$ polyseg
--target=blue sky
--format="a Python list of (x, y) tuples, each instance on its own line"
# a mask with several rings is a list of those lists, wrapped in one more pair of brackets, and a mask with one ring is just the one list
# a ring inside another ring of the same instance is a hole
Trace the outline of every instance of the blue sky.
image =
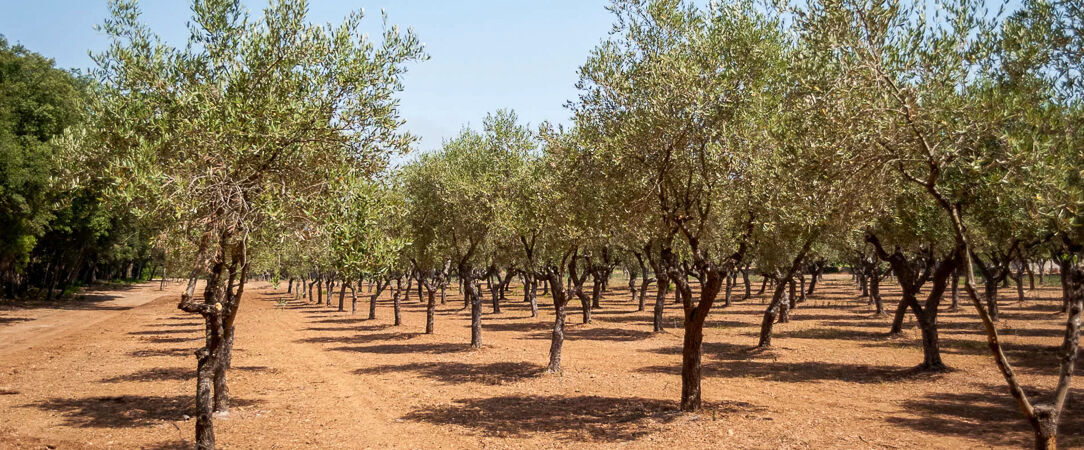
[[(310, 20), (317, 23), (338, 22), (350, 11), (365, 8), (367, 25), (375, 36), (380, 29), (380, 9), (386, 9), (391, 23), (414, 28), (426, 46), (431, 60), (409, 66), (400, 108), (410, 131), (422, 138), (419, 149), (426, 151), (440, 146), (442, 139), (453, 137), (465, 125), (479, 126), (484, 115), (499, 108), (511, 108), (533, 126), (544, 120), (567, 123), (569, 114), (563, 103), (575, 96), (576, 69), (586, 60), (588, 51), (607, 35), (612, 21), (604, 0), (501, 1), (489, 0), (440, 1), (436, 0), (310, 0)], [(60, 67), (87, 68), (93, 64), (87, 51), (104, 49), (107, 39), (92, 28), (107, 16), (106, 0), (0, 0), (0, 34), (56, 61)], [(190, 15), (189, 0), (141, 0), (144, 19), (163, 39), (179, 47), (187, 41), (187, 22)], [(265, 0), (245, 0), (245, 5), (256, 13), (266, 5)]]

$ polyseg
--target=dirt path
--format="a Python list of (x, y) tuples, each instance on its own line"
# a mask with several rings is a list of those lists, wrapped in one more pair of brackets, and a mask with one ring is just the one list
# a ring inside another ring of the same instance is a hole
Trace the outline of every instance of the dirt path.
[[(795, 311), (792, 323), (776, 325), (775, 350), (751, 352), (764, 303), (757, 297), (712, 312), (704, 343), (704, 410), (697, 414), (677, 414), (681, 335), (679, 307), (667, 304), (668, 333), (650, 333), (650, 312), (638, 312), (620, 288), (608, 293), (592, 324), (579, 324), (577, 309), (570, 311), (562, 375), (543, 374), (552, 315), (546, 307), (537, 319), (517, 297), (508, 299), (501, 314), (485, 314), (482, 350), (468, 349), (469, 317), (452, 291), (447, 305), (438, 305), (436, 334), (423, 335), (424, 307), (414, 295), (404, 306), (404, 326), (392, 327), (389, 299), (381, 297), (376, 321), (300, 301), (260, 283), (252, 284), (241, 307), (231, 379), (234, 406), (229, 417), (214, 422), (220, 448), (522, 448), (583, 447), (900, 448), (1018, 447), (1029, 445), (1029, 429), (1019, 418), (986, 351), (975, 317), (966, 311), (941, 313), (944, 358), (954, 372), (924, 376), (909, 375), (907, 369), (920, 361), (919, 335), (910, 322), (903, 338), (886, 339), (889, 318), (873, 316), (845, 278), (827, 279), (815, 297)], [(0, 331), (23, 342), (0, 353), (0, 448), (186, 448), (192, 446), (195, 349), (201, 344), (202, 320), (176, 310), (177, 292), (135, 287), (82, 311), (3, 311), (3, 319), (22, 314), (35, 320), (0, 320)], [(1055, 287), (1038, 292), (1044, 299), (1003, 303), (1003, 336), (1030, 390), (1050, 388), (1063, 317), (1056, 314)], [(1077, 389), (1062, 427), (1064, 447), (1084, 445), (1084, 417)], [(50, 328), (24, 328), (38, 319), (56, 323)]]
[(106, 287), (89, 290), (81, 294), (79, 299), (49, 302), (36, 302), (0, 310), (0, 356), (33, 347), (73, 333), (114, 317), (121, 312), (140, 306), (165, 295), (179, 295), (183, 286), (178, 283), (166, 283), (163, 287), (160, 282), (156, 281), (120, 287)]

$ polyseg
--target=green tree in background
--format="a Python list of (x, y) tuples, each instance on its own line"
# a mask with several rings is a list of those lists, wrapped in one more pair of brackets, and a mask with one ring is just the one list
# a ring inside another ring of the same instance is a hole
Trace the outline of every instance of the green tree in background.
[(12, 46), (0, 35), (0, 284), (6, 297), (15, 297), (17, 289), (26, 287), (23, 276), (39, 238), (47, 231), (50, 221), (54, 219), (55, 203), (62, 201), (55, 177), (60, 161), (54, 139), (81, 121), (85, 83), (69, 72), (56, 68), (53, 61), (17, 45)]

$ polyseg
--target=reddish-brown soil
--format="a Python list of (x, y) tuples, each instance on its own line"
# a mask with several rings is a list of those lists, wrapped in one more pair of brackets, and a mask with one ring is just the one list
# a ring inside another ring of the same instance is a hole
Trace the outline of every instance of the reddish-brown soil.
[[(681, 335), (680, 307), (667, 304), (668, 333), (651, 334), (650, 312), (636, 312), (625, 288), (609, 290), (591, 324), (581, 326), (577, 309), (570, 310), (562, 375), (544, 374), (552, 316), (548, 298), (540, 298), (542, 316), (534, 319), (516, 294), (506, 301), (503, 314), (485, 314), (482, 350), (469, 350), (469, 315), (457, 294), (438, 308), (436, 335), (423, 335), (425, 309), (414, 294), (404, 308), (404, 326), (392, 327), (390, 300), (382, 296), (377, 321), (296, 300), (259, 282), (248, 289), (239, 318), (231, 386), (236, 405), (229, 416), (215, 421), (218, 444), (226, 448), (401, 447), (419, 448), (576, 446), (819, 448), (1029, 447), (1030, 429), (1020, 418), (990, 357), (972, 308), (941, 312), (942, 357), (955, 370), (942, 374), (914, 374), (908, 370), (922, 360), (919, 335), (911, 319), (903, 338), (887, 338), (890, 317), (874, 317), (845, 275), (831, 275), (811, 299), (794, 312), (792, 323), (777, 324), (773, 351), (752, 352), (764, 304), (760, 296), (712, 311), (704, 337), (704, 410), (694, 414), (677, 413)], [(136, 286), (59, 312), (56, 303), (0, 311), (0, 448), (157, 448), (190, 446), (193, 433), (194, 351), (200, 344), (202, 320), (176, 310), (178, 285), (159, 293), (157, 284)], [(1001, 330), (1012, 360), (1033, 392), (1045, 393), (1054, 385), (1064, 317), (1056, 313), (1057, 288), (1045, 286), (1018, 305), (1010, 289), (1003, 293)], [(1061, 425), (1063, 447), (1084, 446), (1084, 411), (1080, 411), (1078, 388)]]

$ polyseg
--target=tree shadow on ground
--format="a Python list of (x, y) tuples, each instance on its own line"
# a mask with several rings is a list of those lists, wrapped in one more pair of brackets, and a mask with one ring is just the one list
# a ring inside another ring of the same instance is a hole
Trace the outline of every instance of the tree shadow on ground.
[[(99, 380), (103, 383), (134, 382), (175, 381), (193, 380), (196, 376), (196, 370), (194, 365), (190, 367), (165, 367), (146, 369), (125, 375), (117, 375)], [(274, 373), (275, 369), (264, 366), (235, 366), (228, 370), (233, 371), (260, 372), (269, 372)]]
[(186, 368), (182, 367), (162, 367), (142, 370), (130, 374), (113, 376), (100, 380), (100, 382), (107, 383), (126, 382), (149, 381), (184, 380), (193, 379), (196, 374), (195, 367), (190, 367)]
[[(622, 341), (634, 341), (646, 339), (654, 334), (650, 331), (634, 330), (616, 328), (598, 327), (587, 328), (580, 326), (566, 328), (564, 332), (566, 339), (579, 340)], [(527, 338), (532, 339), (552, 339), (551, 330), (532, 334)]]
[(618, 315), (601, 315), (593, 311), (592, 314), (594, 320), (605, 323), (619, 324), (630, 323), (637, 323), (646, 325), (650, 325), (652, 323), (653, 317), (651, 312), (641, 312), (633, 311), (630, 313)]
[(1011, 304), (1006, 304), (1005, 299), (999, 300), (999, 306), (1002, 313), (1006, 312), (1010, 313), (1018, 311), (1031, 311), (1046, 312), (1052, 315), (1061, 315), (1060, 309), (1062, 304), (1060, 298), (1055, 300), (1041, 299), (1030, 299), (1024, 304), (1017, 303), (1014, 296)]
[(886, 332), (891, 328), (891, 317), (886, 315), (886, 320), (881, 321), (868, 317), (856, 317), (852, 320), (832, 320), (820, 321), (820, 326), (827, 327), (834, 327), (843, 328), (847, 327), (862, 328), (870, 328), (883, 330)]
[[(877, 383), (909, 379), (918, 380), (924, 379), (929, 380), (940, 378), (941, 374), (916, 371), (912, 368), (903, 368), (895, 366), (881, 366), (817, 362), (785, 362), (742, 360), (732, 360), (725, 363), (715, 363), (703, 364), (703, 376), (717, 378), (755, 378), (768, 381), (794, 383), (829, 380), (857, 383)], [(677, 365), (668, 366), (650, 366), (639, 369), (640, 372), (680, 375), (681, 367)]]
[[(729, 320), (713, 320), (709, 318), (709, 319), (705, 321), (705, 328), (728, 328), (747, 327), (750, 325), (745, 322)], [(649, 320), (650, 323), (650, 317)]]
[(305, 328), (306, 331), (329, 332), (334, 332), (353, 331), (353, 327), (309, 327)]
[(146, 337), (142, 338), (142, 340), (153, 343), (178, 343), (196, 341), (204, 339), (204, 337), (200, 336), (195, 336), (191, 337)]
[(1036, 313), (1024, 312), (1012, 312), (1003, 310), (999, 312), (999, 317), (1002, 319), (1027, 321), (1040, 320), (1059, 319), (1060, 321), (1064, 321), (1064, 316), (1059, 313), (1048, 313), (1040, 312)]
[(350, 317), (346, 318), (331, 318), (311, 321), (314, 323), (339, 324), (349, 324), (362, 323), (368, 321), (368, 319), (357, 317)]
[[(710, 359), (732, 361), (752, 360), (766, 355), (766, 353), (751, 346), (727, 343), (714, 343), (704, 342), (702, 345), (702, 354)], [(671, 355), (681, 355), (683, 348), (680, 346), (669, 346), (646, 350), (651, 353)]]
[[(404, 416), (405, 420), (441, 425), (457, 425), (482, 434), (490, 435), (495, 433), (503, 436), (522, 437), (538, 433), (552, 433), (562, 440), (579, 442), (610, 443), (633, 440), (662, 430), (664, 425), (681, 417), (674, 402), (653, 399), (588, 396), (569, 396), (511, 395), (496, 397), (460, 399), (447, 406), (426, 406)], [(758, 409), (750, 403), (705, 404), (705, 410), (714, 410), (724, 416)]]
[(40, 298), (12, 299), (0, 299), (0, 307), (22, 310), (49, 309), (66, 310), (110, 310), (115, 311), (131, 309), (133, 306), (108, 306), (100, 304), (123, 297), (120, 293), (136, 289), (136, 286), (119, 284), (98, 286), (93, 289), (108, 289), (109, 293), (93, 291), (68, 297), (46, 300)]
[[(1065, 332), (1064, 328), (999, 328), (997, 333), (1001, 336), (1009, 336), (1032, 337), (1059, 339), (1063, 338)], [(953, 330), (942, 332), (942, 334), (957, 335), (971, 335), (985, 339), (985, 332), (981, 324), (976, 324), (976, 328), (963, 330)]]
[(140, 447), (143, 450), (178, 450), (194, 448), (194, 444), (189, 441), (177, 440), (162, 442)]
[(422, 335), (422, 333), (406, 333), (390, 332), (388, 333), (366, 334), (360, 334), (352, 336), (324, 336), (307, 338), (296, 340), (297, 343), (336, 343), (340, 344), (351, 343), (361, 343), (388, 340), (408, 340)]
[(540, 321), (528, 322), (500, 323), (488, 323), (483, 320), (483, 330), (488, 331), (496, 331), (501, 332), (510, 331), (517, 332), (540, 331), (550, 329), (552, 329), (553, 323)]
[(471, 350), (467, 344), (450, 343), (416, 343), (412, 344), (383, 344), (364, 346), (342, 346), (329, 349), (335, 351), (381, 354), (418, 354), (422, 353), (433, 354), (440, 354), (461, 352), (465, 352)]
[(155, 323), (147, 326), (183, 327), (185, 326), (196, 327), (201, 327), (205, 326), (205, 322), (197, 315), (188, 315), (183, 315), (160, 318), (158, 323)]
[(170, 356), (193, 356), (196, 348), (179, 348), (157, 349), (151, 349), (137, 350), (129, 353), (130, 356), (137, 357), (147, 357)]
[[(151, 396), (127, 395), (125, 396), (107, 396), (79, 398), (55, 398), (27, 405), (41, 410), (57, 413), (64, 417), (65, 426), (99, 428), (130, 428), (155, 426), (159, 421), (173, 421), (182, 420), (184, 415), (194, 416), (194, 397), (189, 395), (167, 396)], [(230, 399), (233, 406), (247, 407), (259, 402), (235, 397)]]
[(133, 335), (149, 335), (172, 334), (184, 334), (199, 333), (206, 330), (199, 328), (194, 328), (190, 329), (160, 329), (140, 331), (131, 331), (126, 334)]
[(12, 317), (0, 317), (0, 325), (3, 325), (13, 323), (23, 322), (32, 320), (34, 320), (30, 318)]
[[(514, 315), (510, 314), (490, 315), (486, 318), (489, 321), (495, 321), (499, 322), (517, 320), (532, 320), (537, 319), (530, 317), (529, 313), (525, 315), (516, 314)], [(540, 307), (540, 312), (542, 309)]]
[[(962, 436), (982, 441), (988, 445), (995, 446), (1029, 447), (1033, 444), (1031, 428), (1018, 410), (1014, 400), (1002, 386), (984, 385), (980, 392), (966, 392), (962, 393), (944, 392), (931, 393), (919, 398), (904, 401), (901, 406), (914, 415), (890, 417), (884, 419), (889, 423), (906, 427), (922, 432), (957, 437)], [(1077, 399), (1082, 394), (1078, 389), (1071, 393), (1059, 427), (1058, 447), (1075, 448), (1084, 445), (1084, 415), (1073, 413), (1083, 406)], [(1036, 396), (1037, 391), (1033, 389), (1024, 389), (1033, 400), (1047, 401), (1051, 397), (1048, 391)]]
[[(1049, 344), (1009, 342), (1002, 342), (1002, 347), (1010, 362), (1013, 366), (1033, 373), (1055, 375), (1059, 368), (1062, 343), (1051, 340)], [(989, 356), (990, 352), (988, 343), (983, 339), (941, 339), (941, 350), (943, 354), (951, 354)], [(1084, 366), (1084, 360), (1077, 359), (1077, 370)], [(888, 343), (881, 343), (881, 345), (888, 345)]]
[(528, 362), (500, 362), (485, 364), (476, 364), (457, 362), (418, 362), (409, 364), (393, 365), (385, 365), (354, 370), (354, 374), (365, 375), (410, 372), (414, 372), (427, 378), (452, 384), (475, 383), (490, 385), (501, 385), (526, 379), (535, 378), (543, 373), (545, 368)]
[[(874, 331), (856, 330), (830, 327), (832, 328), (811, 328), (800, 330), (790, 330), (778, 331), (773, 333), (773, 338), (785, 339), (790, 338), (828, 340), (853, 340), (866, 341), (883, 339), (888, 337), (888, 330), (880, 332)], [(745, 335), (759, 337), (759, 332), (754, 333), (748, 333)]]
[(159, 327), (157, 326), (166, 327), (195, 327), (199, 326), (204, 325), (203, 322), (189, 322), (185, 322), (163, 323), (156, 323), (149, 326), (154, 327)]

